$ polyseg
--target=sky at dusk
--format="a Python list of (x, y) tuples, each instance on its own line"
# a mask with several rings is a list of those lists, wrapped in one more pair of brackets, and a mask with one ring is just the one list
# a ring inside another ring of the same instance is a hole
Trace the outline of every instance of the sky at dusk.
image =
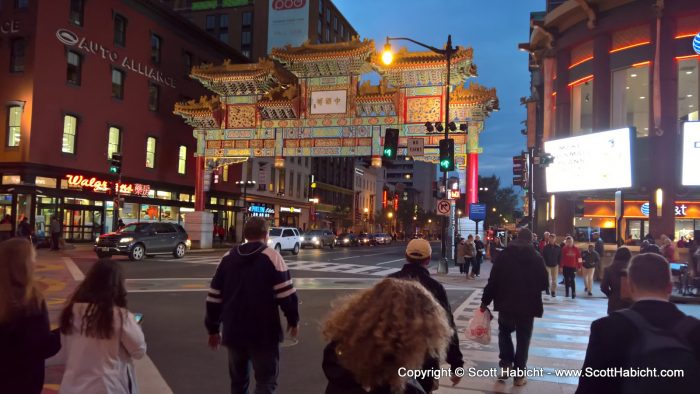
[[(508, 186), (512, 184), (512, 157), (525, 149), (525, 137), (519, 132), (525, 126), (520, 122), (526, 119), (525, 107), (520, 104), (520, 98), (529, 95), (529, 73), (527, 67), (527, 53), (517, 50), (517, 43), (529, 41), (529, 12), (544, 10), (545, 0), (333, 0), (333, 2), (363, 38), (374, 39), (380, 51), (387, 36), (408, 37), (435, 47), (442, 48), (446, 42), (448, 33), (452, 35), (453, 45), (472, 47), (474, 51), (474, 62), (478, 68), (478, 77), (474, 80), (485, 86), (496, 88), (500, 103), (500, 112), (494, 112), (487, 121), (480, 140), (484, 153), (480, 156), (479, 175), (488, 176), (494, 174), (500, 177), (503, 185)], [(394, 51), (403, 45), (412, 50), (422, 49), (408, 42), (393, 42)]]

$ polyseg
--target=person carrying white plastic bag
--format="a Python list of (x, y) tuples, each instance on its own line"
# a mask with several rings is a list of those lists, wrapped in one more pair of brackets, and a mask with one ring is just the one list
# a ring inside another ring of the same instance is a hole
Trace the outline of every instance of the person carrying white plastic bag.
[(484, 344), (486, 345), (491, 343), (491, 324), (492, 316), (490, 310), (486, 308), (483, 312), (479, 307), (474, 312), (474, 316), (469, 321), (466, 333), (467, 338), (478, 343)]

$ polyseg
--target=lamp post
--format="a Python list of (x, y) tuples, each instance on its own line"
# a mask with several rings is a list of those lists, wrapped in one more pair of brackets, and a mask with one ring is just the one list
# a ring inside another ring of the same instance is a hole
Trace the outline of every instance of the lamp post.
[[(242, 203), (243, 213), (243, 224), (245, 224), (246, 220), (246, 208), (247, 188), (256, 184), (256, 181), (250, 180), (246, 180), (248, 181), (236, 181), (235, 184), (243, 188), (243, 199)], [(243, 232), (241, 232), (241, 244), (242, 242), (243, 244), (244, 240)]]
[[(445, 49), (439, 49), (422, 43), (409, 38), (401, 37), (387, 37), (386, 42), (382, 56), (382, 61), (388, 65), (393, 61), (393, 53), (391, 47), (390, 42), (399, 40), (408, 41), (425, 48), (435, 53), (445, 56), (447, 70), (445, 96), (445, 111), (444, 140), (449, 139), (450, 121), (449, 115), (450, 91), (451, 58), (456, 50), (452, 46), (451, 35), (448, 35), (447, 41)], [(443, 216), (442, 221), (441, 250), (441, 261), (442, 267), (439, 267), (438, 272), (442, 272), (447, 273), (447, 246), (446, 242), (447, 234), (448, 218)], [(448, 188), (447, 171), (443, 171), (443, 182), (445, 189), (445, 194), (448, 194)]]

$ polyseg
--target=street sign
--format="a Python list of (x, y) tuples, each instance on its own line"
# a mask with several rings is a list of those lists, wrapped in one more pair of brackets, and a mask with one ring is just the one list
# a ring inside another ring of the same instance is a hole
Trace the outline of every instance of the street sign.
[(443, 200), (439, 200), (437, 203), (436, 211), (438, 215), (445, 216), (449, 216), (450, 214), (451, 208), (451, 204), (450, 200), (444, 199)]
[(459, 190), (450, 190), (449, 193), (449, 198), (454, 200), (455, 199), (459, 199), (461, 195)]
[(484, 204), (479, 204), (473, 203), (471, 204), (470, 205), (470, 211), (469, 216), (471, 220), (476, 221), (484, 221), (486, 217), (486, 205)]
[(424, 139), (422, 138), (409, 137), (407, 141), (408, 151), (408, 156), (424, 156)]

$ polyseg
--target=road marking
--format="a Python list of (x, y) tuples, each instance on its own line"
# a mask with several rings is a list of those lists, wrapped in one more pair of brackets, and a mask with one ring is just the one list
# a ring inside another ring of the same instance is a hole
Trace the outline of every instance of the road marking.
[(84, 273), (79, 269), (71, 257), (62, 257), (62, 259), (67, 269), (68, 270), (75, 281), (83, 281), (85, 277)]
[(400, 258), (402, 259), (398, 259), (384, 262), (380, 263), (375, 264), (377, 265), (382, 265), (392, 263), (394, 262), (405, 261), (405, 258)]
[(134, 360), (134, 365), (138, 379), (139, 391), (145, 394), (151, 393), (168, 394), (173, 394), (172, 390), (164, 379), (155, 365), (148, 355), (139, 360)]
[(373, 256), (388, 254), (391, 252), (385, 252), (385, 253), (365, 254), (351, 256), (347, 257), (332, 259), (332, 261), (336, 261), (341, 260), (359, 258)]

